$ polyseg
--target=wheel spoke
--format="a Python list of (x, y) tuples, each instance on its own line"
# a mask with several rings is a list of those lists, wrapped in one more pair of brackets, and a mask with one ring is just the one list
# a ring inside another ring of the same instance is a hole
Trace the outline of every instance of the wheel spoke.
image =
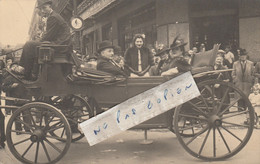
[(236, 112), (235, 114), (223, 116), (221, 119), (224, 119), (236, 116), (244, 114), (249, 112), (247, 109), (246, 111)]
[(46, 127), (48, 127), (51, 121), (54, 119), (55, 115), (53, 113), (49, 120), (48, 119), (46, 123), (46, 118), (45, 116), (45, 121)]
[(65, 131), (65, 128), (63, 128), (63, 130), (61, 134), (61, 137), (62, 139)]
[(64, 125), (60, 126), (57, 126), (46, 131), (48, 132), (52, 132), (61, 128), (64, 128)]
[(35, 163), (37, 163), (38, 157), (39, 146), (39, 142), (37, 142), (36, 150), (35, 155)]
[(190, 139), (186, 144), (187, 145), (188, 145), (200, 135), (204, 133), (208, 128), (209, 127), (207, 127), (203, 128), (200, 132), (197, 133), (199, 134), (197, 134)]
[(215, 97), (215, 89), (214, 85), (211, 85), (212, 92), (211, 99), (212, 97), (213, 106), (214, 111), (216, 106)]
[(14, 132), (22, 134), (26, 134), (31, 135), (33, 133), (24, 131), (15, 130), (11, 130), (11, 132)]
[(32, 146), (33, 146), (34, 142), (31, 142), (31, 143), (22, 155), (23, 158)]
[(221, 116), (228, 110), (236, 103), (241, 99), (239, 98), (237, 99), (231, 103), (230, 103), (228, 107), (226, 107), (223, 111), (219, 113), (219, 116)]
[(245, 125), (233, 123), (225, 121), (222, 120), (222, 123), (224, 123), (237, 126), (242, 127), (244, 127), (249, 128), (250, 126), (249, 125)]
[(188, 118), (192, 118), (200, 120), (208, 120), (205, 118), (199, 117), (191, 115), (185, 114), (180, 113), (179, 116), (188, 117)]
[(208, 109), (209, 107), (206, 101), (201, 94), (198, 98), (197, 96), (197, 99), (202, 100), (202, 101), (204, 104), (208, 112), (210, 111)]
[(209, 128), (207, 133), (203, 141), (203, 142), (199, 151), (199, 155), (200, 155), (204, 147), (208, 137), (211, 130), (211, 128)]
[(46, 135), (46, 137), (55, 139), (61, 141), (66, 141), (66, 139), (60, 137), (54, 136)]
[(216, 156), (216, 135), (215, 130), (217, 129), (213, 128), (213, 154), (215, 158)]
[(244, 142), (242, 140), (229, 130), (223, 126), (221, 126), (221, 127), (233, 136), (241, 142)]
[[(193, 103), (191, 101), (188, 101), (189, 104), (192, 105), (194, 108), (190, 108), (202, 114), (204, 117), (207, 117), (207, 115), (198, 106)], [(194, 108), (195, 108), (195, 109)]]
[(40, 128), (42, 126), (43, 116), (42, 110), (40, 113)]
[(219, 113), (219, 111), (220, 111), (222, 106), (223, 106), (224, 101), (225, 101), (228, 94), (230, 90), (230, 88), (227, 88), (225, 91), (225, 92), (218, 107), (216, 112)]
[(57, 151), (60, 153), (62, 153), (62, 151), (56, 146), (46, 138), (45, 137), (45, 141)]
[(17, 121), (22, 124), (23, 124), (28, 128), (32, 130), (34, 130), (32, 127), (32, 125), (27, 123), (22, 120), (18, 118), (16, 118), (16, 122)]
[(202, 127), (201, 125), (202, 124), (194, 124), (192, 126), (188, 126), (180, 128), (179, 129), (180, 131), (184, 131), (187, 130), (192, 129), (199, 126), (200, 125), (200, 128), (201, 126), (203, 129), (203, 125)]
[(230, 154), (231, 152), (231, 151), (222, 133), (219, 128), (218, 126), (217, 128), (219, 133), (225, 145), (229, 152)]
[[(34, 119), (33, 118), (32, 113), (31, 115), (31, 110), (29, 110), (29, 115), (30, 119), (32, 122), (34, 127), (36, 127), (36, 124)], [(36, 116), (37, 118), (37, 113)]]
[(49, 162), (51, 161), (51, 159), (49, 155), (46, 147), (43, 141), (41, 141), (42, 146), (46, 155)]
[(31, 139), (29, 138), (22, 140), (13, 144), (13, 146), (15, 146), (19, 144), (23, 143)]

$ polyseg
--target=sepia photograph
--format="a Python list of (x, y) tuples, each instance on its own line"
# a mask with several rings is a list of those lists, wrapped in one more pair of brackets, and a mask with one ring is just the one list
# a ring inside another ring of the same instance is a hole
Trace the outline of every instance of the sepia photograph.
[(260, 0), (0, 0), (0, 164), (154, 164), (197, 164), (201, 163), (222, 164), (260, 164)]

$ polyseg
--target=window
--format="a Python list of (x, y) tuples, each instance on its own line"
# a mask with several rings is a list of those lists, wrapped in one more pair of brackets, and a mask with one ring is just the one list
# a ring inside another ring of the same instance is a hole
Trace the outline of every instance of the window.
[(102, 27), (102, 41), (107, 40), (113, 41), (112, 40), (112, 24), (110, 24), (112, 23), (108, 24)]

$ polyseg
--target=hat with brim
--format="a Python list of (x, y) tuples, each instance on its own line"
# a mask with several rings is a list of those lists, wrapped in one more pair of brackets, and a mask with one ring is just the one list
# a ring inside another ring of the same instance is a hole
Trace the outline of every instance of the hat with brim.
[(240, 52), (239, 56), (244, 56), (248, 54), (245, 49), (241, 49)]
[(227, 53), (224, 51), (225, 50), (220, 49), (219, 48), (218, 53), (223, 54)]
[(188, 44), (186, 43), (184, 43), (183, 40), (178, 39), (179, 37), (179, 35), (177, 35), (170, 46), (170, 49), (175, 49), (179, 47), (184, 47), (184, 46)]
[(161, 49), (160, 49), (157, 54), (153, 55), (156, 56), (160, 56), (164, 54), (165, 52), (169, 52), (170, 48), (165, 47)]
[(177, 45), (172, 45), (171, 44), (170, 49), (175, 49), (179, 47), (184, 47), (184, 46), (188, 44), (186, 43), (180, 43), (182, 42), (175, 44)]
[(52, 0), (38, 0), (37, 3), (37, 7), (35, 8), (39, 8), (46, 4), (52, 4)]
[(99, 53), (103, 50), (107, 48), (111, 48), (115, 49), (115, 46), (112, 45), (112, 42), (106, 40), (106, 41), (101, 42), (99, 45), (99, 49), (96, 51)]

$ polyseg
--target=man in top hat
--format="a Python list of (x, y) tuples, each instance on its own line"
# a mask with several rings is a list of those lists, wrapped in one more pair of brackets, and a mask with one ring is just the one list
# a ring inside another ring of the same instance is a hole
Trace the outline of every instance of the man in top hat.
[(98, 70), (110, 73), (114, 75), (121, 75), (126, 76), (126, 73), (124, 72), (124, 68), (113, 60), (114, 56), (114, 51), (115, 47), (111, 44), (113, 43), (109, 41), (104, 41), (99, 44), (99, 48), (97, 51), (99, 55), (98, 54), (97, 65), (97, 70)]
[[(248, 60), (247, 59), (247, 53), (245, 49), (241, 49), (240, 52), (239, 56), (239, 60), (234, 63), (233, 65), (232, 78), (235, 85), (237, 87), (242, 90), (245, 95), (248, 96), (249, 96), (252, 85), (253, 87), (254, 73), (254, 63)], [(242, 99), (238, 101), (238, 110), (245, 110), (246, 106), (244, 101)]]
[(50, 0), (37, 0), (38, 5), (37, 6), (37, 7), (40, 11), (40, 15), (44, 17), (47, 17), (46, 27), (46, 31), (40, 41), (28, 41), (24, 46), (19, 65), (23, 67), (24, 69), (24, 74), (26, 79), (31, 79), (32, 75), (33, 65), (37, 58), (36, 53), (36, 48), (44, 42), (51, 43), (57, 45), (68, 45), (68, 48), (64, 48), (61, 53), (66, 53), (72, 50), (71, 47), (71, 41), (70, 28), (66, 21), (58, 14), (52, 9), (52, 1)]

